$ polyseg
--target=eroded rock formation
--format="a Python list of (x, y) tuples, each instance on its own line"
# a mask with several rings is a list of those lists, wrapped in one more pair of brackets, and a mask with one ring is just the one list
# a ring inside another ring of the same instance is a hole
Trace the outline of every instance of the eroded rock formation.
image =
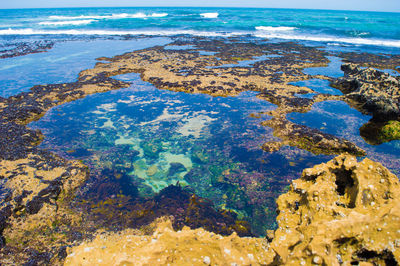
[(398, 178), (381, 165), (368, 159), (358, 162), (355, 157), (348, 155), (341, 155), (326, 163), (304, 170), (300, 179), (294, 180), (289, 191), (277, 199), (279, 214), (277, 219), (279, 226), (275, 233), (269, 232), (267, 239), (253, 238), (239, 238), (234, 234), (228, 237), (212, 234), (202, 229), (192, 230), (186, 228), (177, 232), (172, 231), (170, 222), (159, 222), (155, 230), (125, 231), (114, 234), (99, 234), (94, 240), (68, 250), (66, 265), (78, 264), (87, 265), (93, 264), (104, 265), (123, 263), (141, 265), (153, 263), (158, 264), (184, 265), (211, 264), (262, 265), (335, 265), (368, 262), (378, 265), (397, 265), (400, 260), (400, 184)]
[(326, 163), (304, 170), (301, 178), (293, 181), (289, 192), (279, 197), (277, 201), (279, 212), (277, 219), (280, 227), (276, 230), (272, 246), (279, 256), (282, 263), (296, 265), (322, 264), (327, 265), (338, 265), (343, 263), (368, 261), (381, 265), (393, 265), (400, 261), (400, 184), (398, 178), (380, 164), (367, 159), (359, 163), (354, 156), (341, 155)]
[(349, 63), (342, 65), (341, 69), (345, 72), (345, 76), (334, 81), (333, 86), (341, 90), (352, 105), (362, 112), (373, 115), (375, 120), (386, 121), (393, 119), (398, 119), (400, 114), (400, 77), (395, 77), (381, 71), (376, 70), (372, 68), (368, 68), (364, 69), (357, 65)]

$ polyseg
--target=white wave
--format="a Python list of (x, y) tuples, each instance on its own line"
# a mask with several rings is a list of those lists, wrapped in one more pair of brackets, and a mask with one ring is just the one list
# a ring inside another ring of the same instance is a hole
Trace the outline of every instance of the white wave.
[(184, 30), (166, 30), (162, 31), (158, 30), (154, 31), (137, 31), (133, 30), (125, 31), (99, 30), (35, 30), (30, 28), (24, 29), (10, 29), (4, 30), (0, 30), (0, 35), (143, 35), (162, 36), (185, 35), (201, 36), (210, 37), (226, 37), (244, 35), (252, 33), (246, 32), (248, 33), (239, 32), (210, 32), (206, 31)]
[(86, 15), (88, 16), (82, 15), (78, 16), (49, 16), (48, 19), (53, 20), (68, 20), (85, 19), (99, 19), (107, 17), (112, 17), (110, 16), (94, 16)]
[(215, 12), (213, 13), (201, 13), (200, 16), (204, 18), (217, 18), (219, 15), (219, 13)]
[(321, 42), (325, 42), (330, 44), (335, 43), (341, 43), (361, 45), (368, 45), (383, 46), (396, 47), (400, 48), (400, 40), (387, 40), (356, 38), (342, 38), (334, 36), (319, 36), (305, 35), (287, 34), (272, 32), (214, 32), (206, 31), (184, 30), (144, 31), (134, 30), (123, 31), (103, 30), (34, 30), (30, 28), (24, 29), (14, 29), (10, 28), (6, 30), (0, 30), (0, 35), (146, 35), (161, 36), (186, 35), (216, 37), (242, 36), (251, 34), (256, 37), (265, 38), (274, 38), (286, 40), (300, 40)]
[(144, 14), (146, 13), (139, 12), (138, 13), (132, 14), (124, 13), (108, 15), (90, 15), (70, 16), (49, 16), (48, 18), (51, 20), (66, 20), (87, 19), (115, 19), (134, 18), (144, 18), (155, 17), (153, 18), (160, 17), (164, 17), (168, 16), (168, 13), (153, 13), (149, 15)]
[(272, 32), (262, 32), (254, 34), (255, 37), (266, 38), (274, 38), (288, 40), (300, 40), (307, 41), (324, 42), (333, 43), (331, 42), (340, 43), (344, 43), (360, 45), (372, 45), (379, 46), (400, 47), (400, 40), (381, 40), (377, 39), (357, 38), (351, 38), (332, 36), (320, 36), (306, 35), (288, 34)]
[(296, 29), (295, 27), (290, 27), (280, 26), (276, 27), (270, 26), (259, 26), (255, 27), (257, 29), (255, 30), (264, 31), (276, 32), (281, 31), (292, 31)]
[(96, 20), (90, 19), (92, 20), (74, 20), (62, 21), (52, 22), (48, 21), (44, 22), (40, 22), (39, 25), (48, 25), (52, 26), (67, 25), (84, 25), (89, 24)]
[(151, 17), (164, 17), (168, 16), (168, 13), (153, 13), (152, 12)]

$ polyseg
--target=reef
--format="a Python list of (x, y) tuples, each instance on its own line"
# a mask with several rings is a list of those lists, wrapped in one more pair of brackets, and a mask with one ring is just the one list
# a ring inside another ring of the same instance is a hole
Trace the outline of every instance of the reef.
[(363, 68), (354, 64), (348, 63), (342, 65), (341, 69), (344, 71), (345, 76), (341, 78), (337, 79), (332, 82), (332, 86), (341, 90), (344, 94), (344, 100), (350, 105), (361, 112), (372, 116), (371, 120), (360, 129), (361, 136), (370, 144), (380, 144), (387, 141), (399, 139), (398, 122), (400, 119), (400, 77), (393, 76), (378, 70), (371, 68)]
[(347, 63), (351, 63), (359, 65), (363, 67), (372, 67), (384, 70), (385, 69), (390, 69), (395, 71), (400, 72), (400, 56), (392, 54), (377, 54), (367, 53), (345, 52), (341, 52), (336, 55), (343, 59), (343, 61)]
[(293, 181), (289, 191), (278, 198), (278, 229), (267, 233), (267, 238), (239, 238), (235, 233), (227, 237), (210, 233), (202, 229), (192, 230), (184, 226), (180, 231), (172, 231), (171, 222), (167, 219), (159, 220), (151, 226), (135, 231), (129, 230), (116, 233), (106, 233), (99, 231), (95, 239), (68, 249), (66, 265), (78, 264), (87, 265), (92, 264), (105, 265), (123, 263), (134, 263), (140, 265), (152, 263), (178, 265), (224, 264), (249, 265), (339, 265), (348, 263), (354, 265), (368, 262), (377, 265), (397, 265), (400, 260), (400, 232), (398, 227), (400, 220), (400, 184), (398, 178), (381, 165), (368, 159), (358, 162), (354, 156), (343, 154), (326, 163), (304, 170), (301, 178)]
[(23, 42), (11, 43), (3, 44), (0, 48), (0, 58), (8, 58), (21, 56), (29, 54), (40, 53), (48, 51), (50, 49), (54, 46), (54, 42), (53, 41), (49, 41), (45, 41)]
[[(232, 39), (228, 42), (220, 40), (206, 40), (202, 38), (194, 38), (189, 40), (177, 39), (174, 43), (161, 47), (156, 47), (132, 52), (110, 58), (99, 58), (98, 60), (109, 62), (96, 63), (95, 68), (84, 71), (80, 74), (90, 77), (100, 72), (115, 72), (123, 71), (140, 73), (142, 80), (150, 82), (159, 89), (163, 89), (191, 93), (204, 93), (216, 96), (225, 96), (236, 95), (244, 91), (254, 91), (259, 92), (259, 97), (279, 106), (275, 111), (267, 114), (275, 118), (264, 125), (274, 128), (275, 132), (281, 131), (283, 123), (286, 129), (285, 134), (274, 134), (283, 141), (264, 144), (265, 151), (277, 149), (284, 145), (296, 146), (318, 154), (323, 150), (325, 154), (339, 154), (343, 152), (348, 152), (357, 155), (365, 155), (364, 151), (348, 141), (306, 126), (294, 125), (286, 120), (286, 114), (293, 112), (307, 112), (315, 102), (339, 98), (333, 95), (319, 94), (307, 87), (294, 86), (289, 83), (315, 78), (328, 79), (328, 77), (317, 75), (313, 76), (305, 74), (301, 71), (306, 68), (326, 66), (329, 61), (326, 57), (328, 53), (315, 48), (290, 42), (277, 44), (271, 43), (265, 44), (245, 43)], [(303, 94), (317, 93), (312, 99), (302, 98)], [(310, 136), (313, 140), (304, 145), (306, 135)], [(341, 144), (331, 147), (335, 141)], [(298, 137), (299, 132), (303, 137)]]

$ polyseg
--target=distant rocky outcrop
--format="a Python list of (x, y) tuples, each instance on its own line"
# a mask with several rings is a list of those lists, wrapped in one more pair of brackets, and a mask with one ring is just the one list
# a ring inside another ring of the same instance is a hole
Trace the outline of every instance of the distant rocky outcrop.
[(344, 94), (344, 100), (352, 106), (361, 112), (372, 116), (371, 120), (360, 128), (360, 134), (366, 142), (372, 145), (378, 145), (385, 142), (400, 139), (400, 129), (399, 125), (400, 117), (400, 76), (392, 76), (387, 73), (371, 68), (364, 68), (358, 65), (350, 63), (345, 63), (341, 68), (344, 72), (345, 76), (341, 78), (337, 79), (332, 82), (332, 86), (341, 90)]
[(396, 119), (398, 119), (400, 115), (400, 77), (396, 77), (372, 68), (363, 68), (355, 64), (347, 63), (342, 65), (341, 69), (344, 71), (345, 76), (334, 81), (332, 85), (341, 90), (352, 105), (353, 106), (362, 112), (373, 116), (375, 120), (386, 121)]

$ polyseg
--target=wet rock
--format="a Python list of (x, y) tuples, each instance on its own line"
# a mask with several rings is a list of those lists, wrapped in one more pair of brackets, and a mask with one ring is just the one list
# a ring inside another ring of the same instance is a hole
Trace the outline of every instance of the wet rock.
[(13, 43), (9, 43), (4, 45), (4, 49), (0, 51), (0, 58), (9, 58), (26, 55), (29, 54), (45, 52), (50, 49), (54, 46), (54, 42), (47, 40), (43, 40), (45, 41), (22, 42)]
[(359, 52), (340, 52), (338, 55), (339, 57), (344, 59), (345, 62), (359, 65), (363, 67), (372, 67), (384, 70), (385, 69), (391, 69), (400, 72), (400, 70), (398, 67), (400, 64), (400, 55), (392, 54), (361, 53)]
[(342, 65), (341, 69), (345, 72), (345, 77), (337, 79), (331, 84), (335, 87), (341, 90), (345, 95), (351, 105), (363, 112), (372, 115), (375, 120), (386, 121), (393, 119), (398, 119), (400, 115), (400, 77), (395, 77), (381, 71), (370, 68), (364, 69), (357, 65), (349, 63)]

